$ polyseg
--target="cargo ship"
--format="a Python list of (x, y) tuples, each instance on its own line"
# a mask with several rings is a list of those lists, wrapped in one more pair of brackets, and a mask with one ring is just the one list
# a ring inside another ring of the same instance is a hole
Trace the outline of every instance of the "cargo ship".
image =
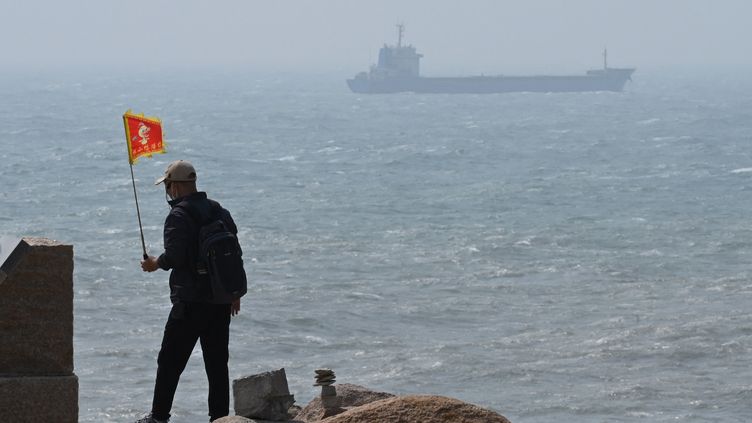
[(393, 93), (404, 92), (427, 93), (468, 93), (551, 92), (622, 91), (627, 81), (630, 81), (635, 68), (608, 68), (606, 49), (603, 53), (603, 68), (588, 71), (580, 75), (548, 75), (508, 76), (504, 75), (456, 77), (425, 77), (420, 75), (420, 60), (423, 56), (411, 45), (403, 45), (404, 25), (398, 24), (398, 43), (392, 46), (384, 45), (380, 50), (377, 64), (371, 66), (369, 72), (360, 72), (354, 78), (346, 80), (349, 87), (354, 93)]

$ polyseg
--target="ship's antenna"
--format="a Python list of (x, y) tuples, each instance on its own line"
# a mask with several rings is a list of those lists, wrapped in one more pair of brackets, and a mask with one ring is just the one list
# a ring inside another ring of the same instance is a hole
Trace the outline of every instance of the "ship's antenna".
[(396, 25), (398, 30), (398, 42), (397, 47), (401, 47), (401, 43), (404, 31), (404, 24), (402, 23), (400, 23)]
[(604, 47), (603, 54), (604, 66), (604, 70), (606, 70), (608, 69), (607, 60), (607, 49), (608, 48)]

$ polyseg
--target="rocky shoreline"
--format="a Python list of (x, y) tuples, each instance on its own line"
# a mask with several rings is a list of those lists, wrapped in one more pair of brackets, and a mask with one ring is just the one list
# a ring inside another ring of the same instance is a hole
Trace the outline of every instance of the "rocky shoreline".
[(395, 395), (390, 393), (374, 391), (362, 386), (347, 383), (336, 385), (336, 396), (330, 395), (335, 389), (333, 384), (323, 385), (322, 396), (315, 398), (302, 408), (294, 405), (284, 414), (268, 414), (269, 410), (279, 410), (279, 398), (293, 398), (286, 390), (287, 386), (286, 379), (282, 380), (284, 368), (276, 371), (249, 377), (256, 386), (255, 394), (260, 395), (249, 401), (258, 404), (256, 414), (241, 411), (237, 404), (247, 404), (249, 400), (248, 395), (255, 395), (246, 387), (242, 390), (234, 389), (237, 415), (221, 418), (215, 423), (267, 423), (285, 421), (292, 423), (466, 423), (511, 423), (508, 419), (493, 411), (449, 397), (430, 395)]
[[(0, 334), (5, 342), (0, 345), (0, 407), (4, 421), (16, 423), (50, 421), (58, 423), (73, 423), (78, 421), (78, 378), (73, 372), (73, 246), (39, 238), (0, 240), (0, 321), (14, 322), (14, 325), (0, 325)], [(294, 396), (290, 394), (284, 368), (233, 380), (235, 415), (218, 419), (216, 423), (265, 423), (282, 421), (300, 423), (509, 423), (505, 417), (495, 412), (455, 399), (441, 396), (419, 395), (399, 396), (351, 384), (336, 384), (336, 375), (332, 369), (315, 369), (314, 386), (321, 387), (321, 394), (302, 408), (294, 405)], [(47, 304), (43, 311), (34, 304)], [(36, 336), (45, 332), (45, 337)]]

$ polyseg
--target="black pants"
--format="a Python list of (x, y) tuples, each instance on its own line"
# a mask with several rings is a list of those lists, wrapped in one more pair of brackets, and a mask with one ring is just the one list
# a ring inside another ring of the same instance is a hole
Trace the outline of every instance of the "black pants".
[(229, 339), (230, 305), (198, 303), (178, 303), (173, 306), (166, 324), (158, 360), (158, 366), (152, 408), (152, 414), (156, 419), (163, 420), (169, 419), (175, 392), (181, 375), (193, 350), (197, 340), (200, 340), (205, 368), (209, 384), (208, 406), (211, 420), (228, 415), (229, 407), (228, 343)]

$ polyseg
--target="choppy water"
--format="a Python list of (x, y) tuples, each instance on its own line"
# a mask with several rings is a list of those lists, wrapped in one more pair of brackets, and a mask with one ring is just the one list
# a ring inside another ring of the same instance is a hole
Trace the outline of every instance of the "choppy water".
[[(163, 118), (170, 153), (135, 165), (147, 245), (159, 253), (162, 223), (167, 210), (162, 191), (150, 185), (171, 159), (191, 159), (199, 170), (200, 187), (231, 210), (240, 227), (252, 281), (241, 315), (232, 322), (231, 377), (284, 367), (299, 404), (314, 397), (313, 368), (328, 366), (336, 370), (339, 380), (397, 393), (435, 393), (460, 398), (501, 412), (515, 422), (752, 421), (752, 273), (752, 233), (749, 216), (752, 194), (752, 80), (747, 72), (664, 72), (638, 72), (625, 93), (361, 96), (347, 92), (342, 75), (144, 74), (136, 76), (68, 75), (3, 75), (0, 79), (0, 234), (50, 237), (75, 245), (75, 370), (80, 378), (81, 422), (127, 422), (149, 409), (159, 341), (169, 305), (166, 273), (143, 274), (139, 269), (140, 245), (120, 115), (128, 108)], [(175, 422), (205, 422), (206, 384), (198, 348), (180, 384), (174, 410)]]

